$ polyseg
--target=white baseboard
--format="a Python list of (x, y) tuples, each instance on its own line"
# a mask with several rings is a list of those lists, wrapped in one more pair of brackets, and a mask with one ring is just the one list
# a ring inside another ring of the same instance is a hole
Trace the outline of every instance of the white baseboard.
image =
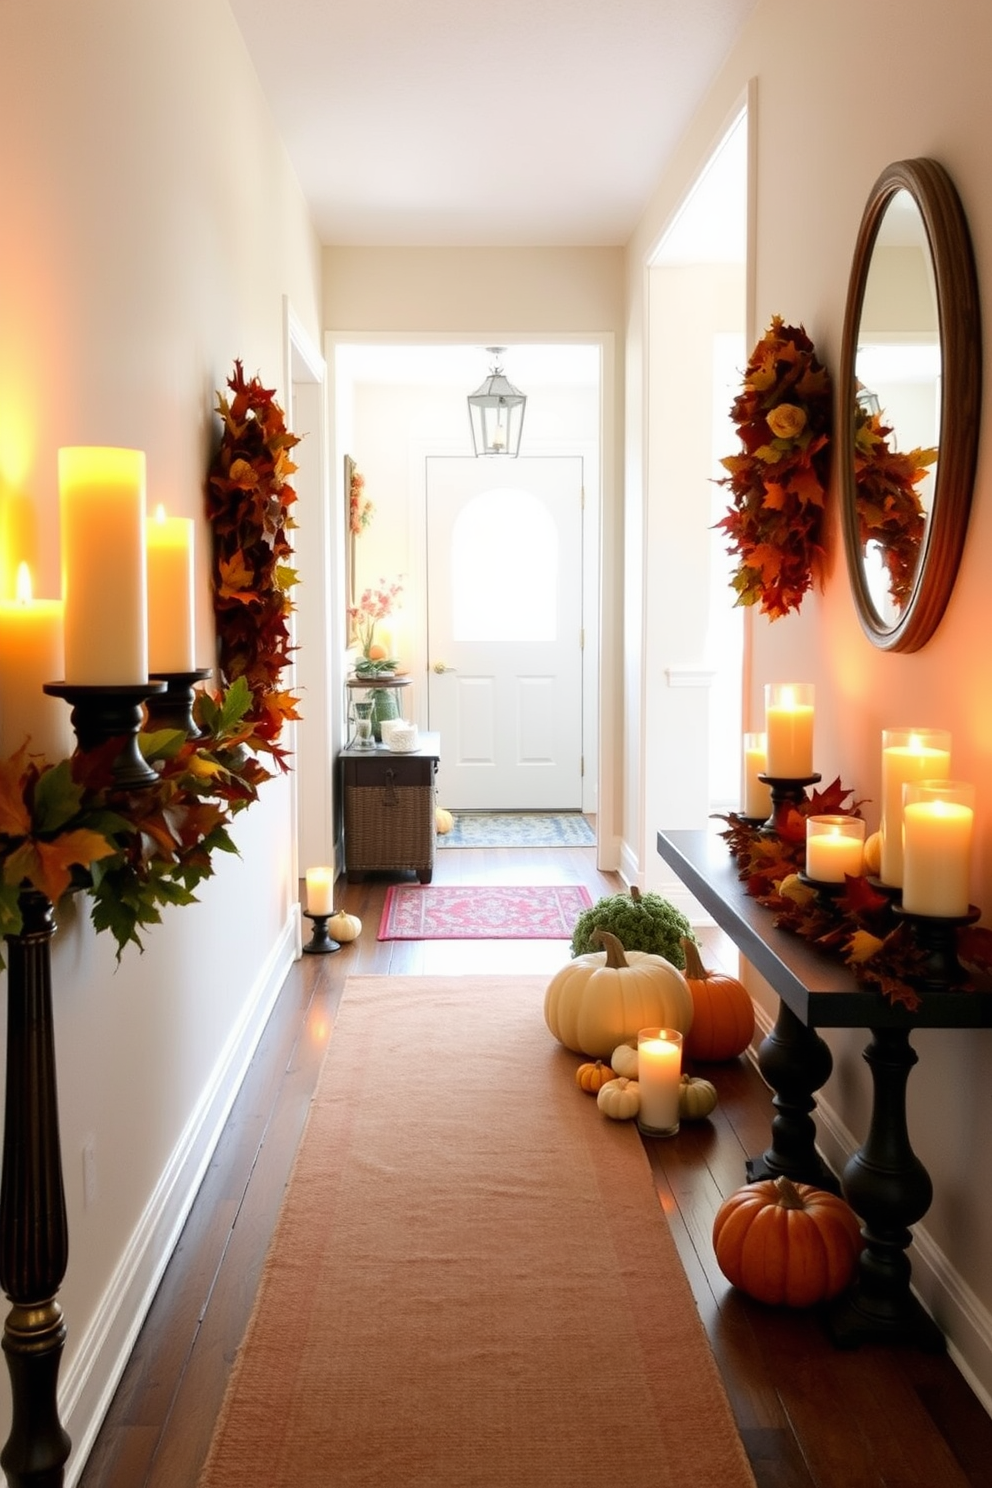
[[(910, 1254), (913, 1280), (912, 1290), (944, 1332), (951, 1357), (986, 1411), (992, 1416), (992, 1315), (952, 1265), (922, 1224), (912, 1229), (913, 1241)], [(818, 1150), (835, 1173), (840, 1173), (860, 1144), (829, 1104), (817, 1096), (815, 1117), (818, 1131)], [(756, 1031), (754, 1045), (747, 1053), (756, 1065), (756, 1047), (774, 1024), (763, 1008), (755, 1003)]]
[(293, 962), (300, 939), (299, 905), (293, 908), (247, 1000), (240, 1023), (233, 1029), (211, 1078), (167, 1164), (109, 1284), (94, 1317), (59, 1385), (60, 1417), (74, 1445), (65, 1473), (66, 1488), (74, 1488), (106, 1413), (185, 1222), (276, 999)]

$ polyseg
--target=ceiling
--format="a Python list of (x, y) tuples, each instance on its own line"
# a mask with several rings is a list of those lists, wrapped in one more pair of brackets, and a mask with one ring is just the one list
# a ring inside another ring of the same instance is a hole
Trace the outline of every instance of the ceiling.
[(324, 244), (374, 246), (620, 246), (628, 240), (674, 148), (757, 0), (503, 0), (497, 7), (470, 0), (278, 0), (229, 0)]

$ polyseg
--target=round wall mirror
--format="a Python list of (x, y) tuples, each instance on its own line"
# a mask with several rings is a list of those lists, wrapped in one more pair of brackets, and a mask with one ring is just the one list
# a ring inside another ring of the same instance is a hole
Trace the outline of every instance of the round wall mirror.
[(873, 186), (860, 226), (849, 287), (841, 355), (838, 447), (845, 545), (853, 592), (862, 628), (877, 647), (895, 651), (919, 650), (936, 630), (953, 588), (968, 523), (976, 461), (981, 390), (980, 312), (973, 252), (962, 205), (946, 172), (934, 160), (918, 159), (890, 164)]

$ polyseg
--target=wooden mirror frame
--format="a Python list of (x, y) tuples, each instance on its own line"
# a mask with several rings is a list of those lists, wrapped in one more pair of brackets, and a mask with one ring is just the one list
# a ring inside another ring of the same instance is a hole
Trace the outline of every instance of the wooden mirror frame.
[[(981, 397), (981, 325), (976, 269), (969, 231), (959, 196), (944, 168), (926, 158), (894, 162), (883, 171), (873, 186), (859, 229), (848, 293), (841, 351), (838, 446), (844, 537), (849, 572), (860, 624), (872, 642), (881, 649), (908, 652), (921, 648), (935, 632), (953, 589), (968, 524), (976, 466)], [(856, 360), (861, 314), (872, 253), (883, 216), (893, 196), (900, 190), (909, 192), (919, 209), (930, 248), (936, 289), (942, 374), (938, 461), (932, 504), (912, 592), (896, 625), (886, 626), (877, 612), (866, 582), (858, 520), (854, 459)]]

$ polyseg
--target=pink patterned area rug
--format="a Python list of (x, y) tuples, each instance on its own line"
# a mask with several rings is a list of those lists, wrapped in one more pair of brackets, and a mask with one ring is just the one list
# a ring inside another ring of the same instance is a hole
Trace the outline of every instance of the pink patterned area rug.
[(593, 903), (584, 885), (518, 886), (442, 886), (405, 884), (389, 886), (378, 932), (378, 940), (487, 939), (570, 939), (578, 916)]

